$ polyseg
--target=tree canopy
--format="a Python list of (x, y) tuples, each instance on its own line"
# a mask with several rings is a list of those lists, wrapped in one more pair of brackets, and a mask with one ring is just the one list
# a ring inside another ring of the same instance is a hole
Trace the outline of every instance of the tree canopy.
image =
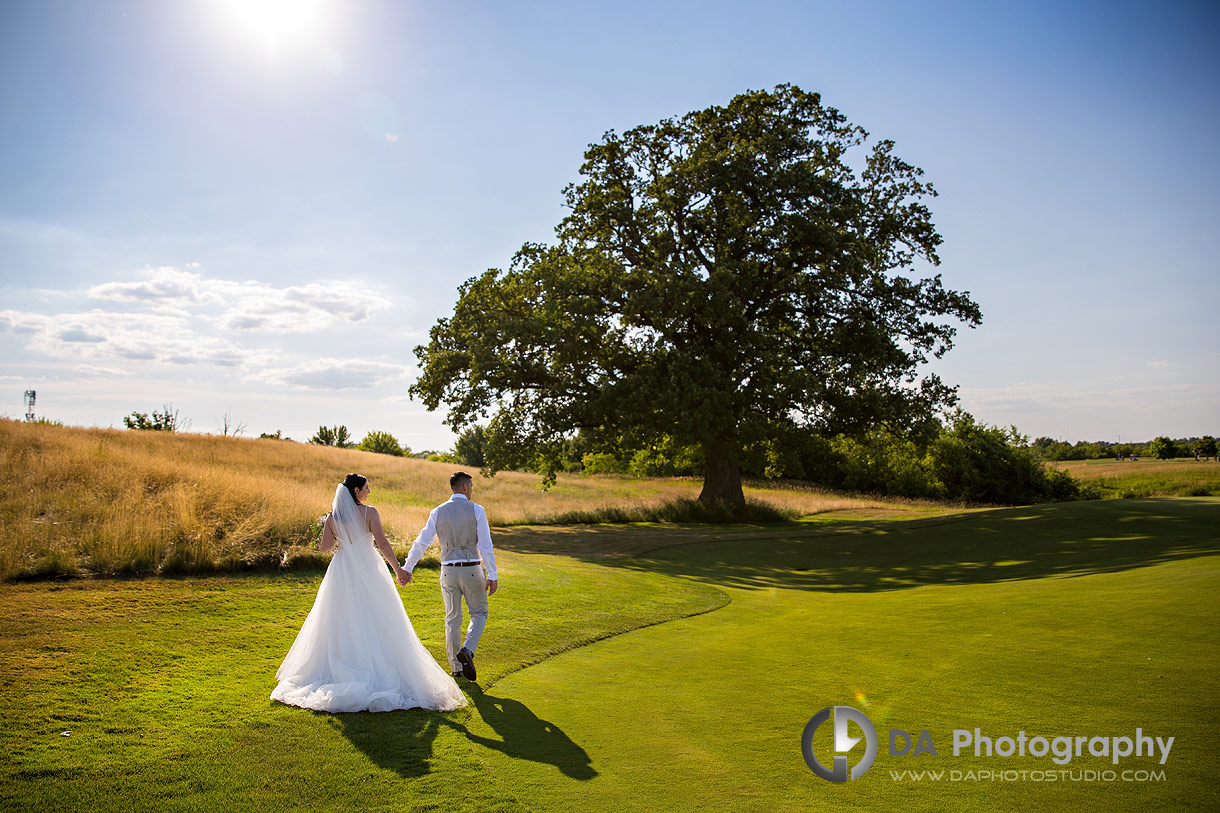
[(1158, 459), (1169, 460), (1176, 458), (1179, 450), (1174, 440), (1166, 436), (1160, 436), (1153, 439), (1149, 445), (1149, 453)]
[(485, 453), (489, 469), (527, 464), (553, 474), (562, 445), (580, 429), (648, 443), (662, 438), (702, 448), (705, 460), (704, 501), (743, 502), (738, 459), (748, 445), (779, 442), (792, 431), (842, 432), (881, 424), (899, 431), (921, 425), (955, 401), (955, 390), (920, 366), (951, 348), (958, 322), (974, 326), (982, 316), (969, 295), (944, 288), (940, 276), (922, 276), (916, 266), (937, 266), (940, 240), (924, 200), (936, 194), (921, 171), (896, 157), (890, 140), (867, 146), (868, 134), (812, 93), (783, 85), (736, 96), (728, 103), (618, 133), (611, 131), (586, 151), (580, 180), (564, 190), (570, 213), (557, 227), (554, 245), (525, 243), (506, 270), (492, 269), (462, 284), (454, 314), (432, 326), (429, 344), (416, 348), (422, 374), (411, 390), (430, 409), (449, 404), (447, 423), (456, 430), (490, 414)]
[(308, 442), (312, 444), (345, 448), (351, 448), (355, 445), (350, 436), (346, 425), (332, 427), (319, 426), (318, 430)]
[(410, 449), (402, 447), (397, 439), (390, 432), (370, 431), (355, 448), (365, 451), (396, 456), (410, 456)]
[(485, 463), (484, 447), (485, 443), (485, 428), (480, 425), (474, 425), (469, 427), (461, 433), (455, 442), (453, 455), (456, 460), (471, 466), (483, 467)]

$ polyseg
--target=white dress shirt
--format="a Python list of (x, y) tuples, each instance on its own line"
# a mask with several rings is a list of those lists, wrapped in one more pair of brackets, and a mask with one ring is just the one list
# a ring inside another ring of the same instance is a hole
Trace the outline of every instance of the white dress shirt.
[[(480, 505), (472, 502), (476, 517), (477, 537), (477, 548), (489, 580), (498, 580), (489, 526), (484, 508)], [(436, 525), (437, 509), (433, 509), (425, 526), (419, 533), (413, 544), (403, 568), (411, 573), (425, 551), (437, 538)], [(450, 501), (467, 500), (465, 494), (452, 494)], [(442, 559), (442, 564), (451, 564), (458, 561), (468, 561), (455, 559), (451, 563)]]

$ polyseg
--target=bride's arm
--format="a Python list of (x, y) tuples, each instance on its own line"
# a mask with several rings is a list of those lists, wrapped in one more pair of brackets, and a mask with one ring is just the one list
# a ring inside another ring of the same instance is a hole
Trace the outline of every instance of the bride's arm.
[(376, 546), (385, 560), (393, 569), (397, 579), (403, 572), (394, 553), (391, 545), (384, 532), (380, 519), (379, 514), (375, 508), (370, 506), (366, 508), (370, 529), (374, 537)]
[(323, 524), (323, 530), (320, 545), (321, 552), (328, 552), (334, 548), (336, 544), (336, 538), (333, 532), (331, 521), (329, 514)]

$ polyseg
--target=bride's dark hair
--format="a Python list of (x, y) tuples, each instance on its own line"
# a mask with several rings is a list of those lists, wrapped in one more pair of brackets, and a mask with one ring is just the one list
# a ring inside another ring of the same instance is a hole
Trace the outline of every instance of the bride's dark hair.
[(356, 492), (367, 484), (367, 478), (361, 475), (349, 472), (342, 484), (350, 493), (355, 503), (360, 504), (360, 500), (356, 497)]

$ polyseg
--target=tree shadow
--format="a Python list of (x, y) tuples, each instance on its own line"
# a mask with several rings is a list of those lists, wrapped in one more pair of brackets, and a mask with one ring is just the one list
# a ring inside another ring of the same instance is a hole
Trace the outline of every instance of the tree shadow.
[(476, 684), (466, 687), (480, 717), (499, 737), (498, 739), (477, 735), (461, 726), (470, 742), (499, 751), (512, 758), (553, 765), (568, 777), (581, 780), (590, 780), (598, 775), (587, 752), (555, 725), (538, 717), (525, 704), (513, 699), (494, 696), (485, 692)]
[[(976, 584), (1051, 577), (1070, 577), (1125, 570), (1184, 558), (1220, 554), (1220, 499), (1164, 499), (1091, 501), (988, 510), (929, 520), (876, 523), (799, 524), (741, 528), (734, 530), (650, 527), (565, 529), (550, 532), (533, 528), (533, 552), (563, 554), (616, 567), (657, 572), (746, 589), (778, 588), (835, 592), (867, 592), (908, 588), (932, 584)], [(519, 533), (508, 540), (513, 549), (528, 550), (531, 534)], [(645, 550), (649, 536), (656, 544)]]

